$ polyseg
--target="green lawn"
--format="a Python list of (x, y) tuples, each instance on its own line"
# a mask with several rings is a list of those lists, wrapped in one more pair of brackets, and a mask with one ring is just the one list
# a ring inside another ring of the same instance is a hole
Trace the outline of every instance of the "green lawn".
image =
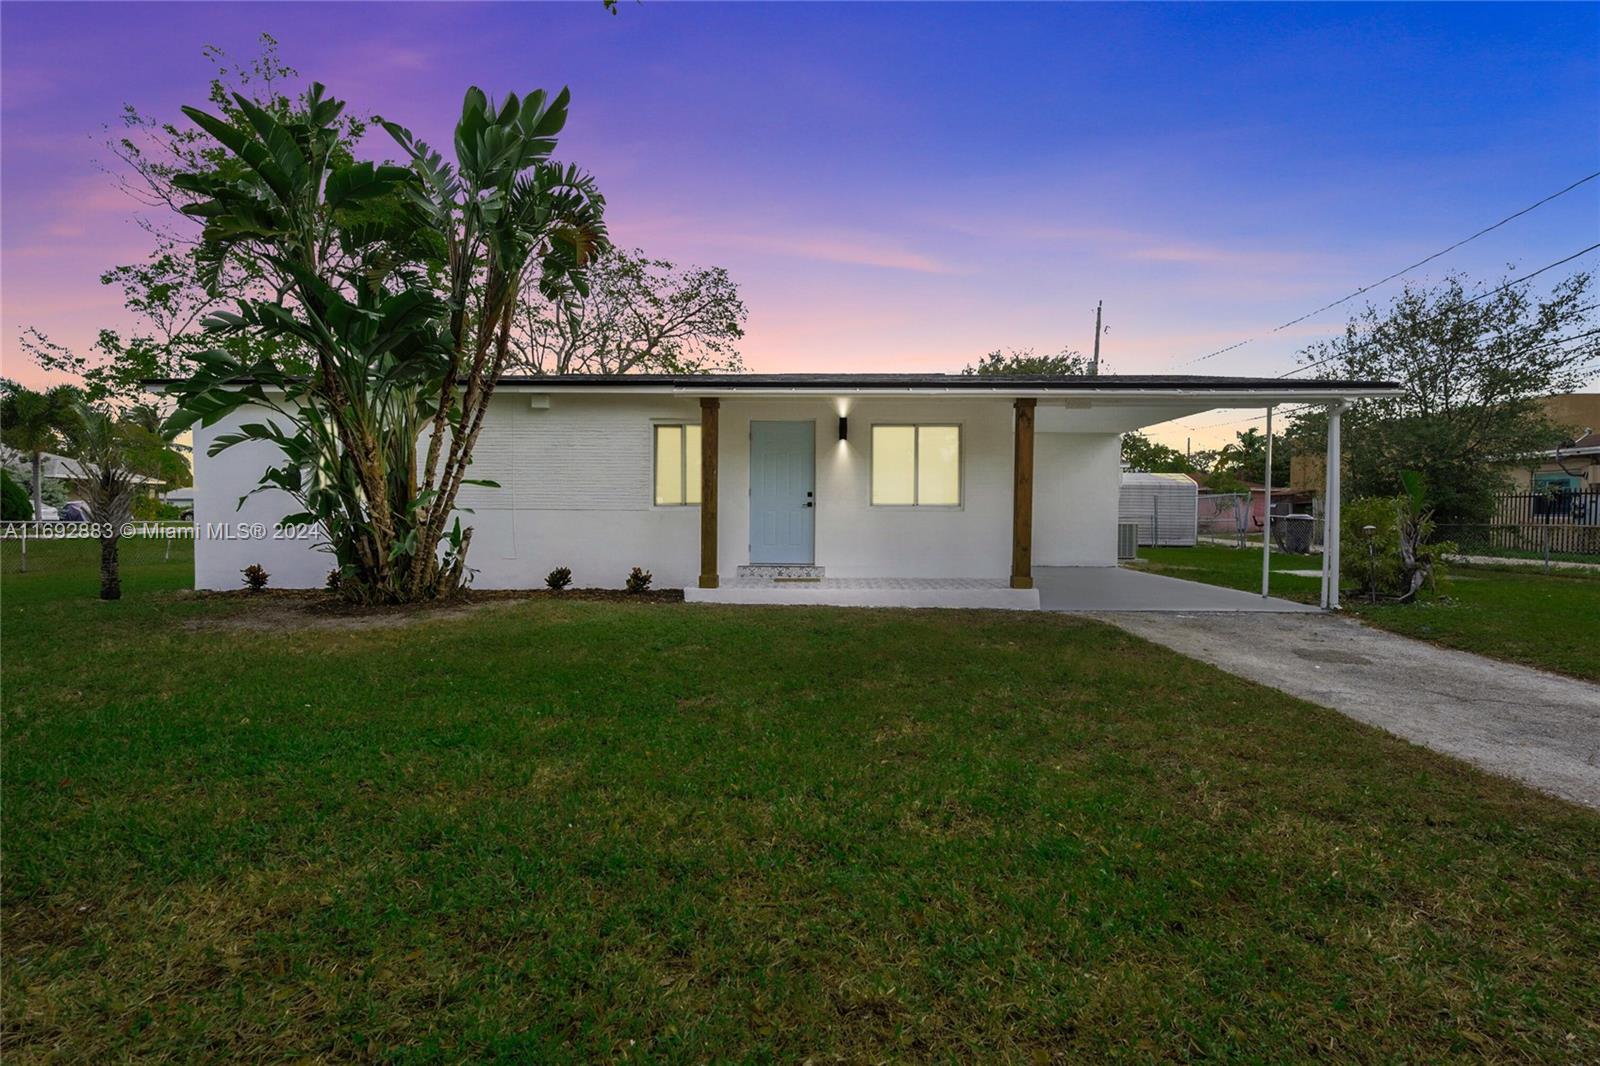
[[(1343, 607), (1377, 627), (1443, 645), (1600, 682), (1600, 654), (1594, 640), (1600, 614), (1600, 572), (1562, 571), (1546, 575), (1507, 565), (1503, 568), (1451, 565), (1441, 598), (1413, 605), (1369, 605), (1356, 597), (1344, 596)], [(1190, 548), (1140, 548), (1140, 567), (1151, 572), (1235, 588), (1260, 590), (1260, 550), (1242, 551), (1216, 545)], [(1278, 570), (1319, 569), (1320, 557), (1273, 556), (1272, 593), (1287, 599), (1317, 603), (1320, 579), (1279, 574)]]
[(1058, 616), (525, 601), (383, 626), (309, 628), (277, 600), (175, 595), (179, 567), (135, 566), (123, 603), (95, 602), (91, 572), (6, 573), (0, 589), (4, 645), (3, 1055), (6, 1061), (381, 1059), (385, 1061), (1018, 1061), (1211, 1058), (1275, 1061), (1595, 1060), (1600, 1057), (1600, 818), (1090, 622)]

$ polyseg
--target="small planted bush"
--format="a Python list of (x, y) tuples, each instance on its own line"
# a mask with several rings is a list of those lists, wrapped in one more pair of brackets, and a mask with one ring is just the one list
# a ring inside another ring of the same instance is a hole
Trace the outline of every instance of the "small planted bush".
[(329, 591), (336, 592), (340, 591), (343, 581), (343, 574), (341, 568), (335, 567), (328, 572), (325, 581), (325, 588)]
[(546, 575), (545, 584), (553, 591), (560, 591), (570, 585), (572, 580), (572, 573), (569, 567), (556, 567)]
[(246, 587), (252, 592), (259, 592), (266, 588), (270, 577), (269, 573), (259, 564), (252, 564), (241, 571)]
[(625, 583), (625, 589), (630, 593), (638, 594), (646, 591), (649, 587), (653, 577), (652, 573), (635, 565), (630, 572)]
[(1444, 575), (1443, 558), (1457, 550), (1451, 542), (1434, 540), (1435, 526), (1431, 510), (1427, 509), (1420, 477), (1409, 471), (1401, 474), (1407, 493), (1394, 498), (1372, 497), (1347, 501), (1341, 509), (1341, 580), (1346, 587), (1353, 586), (1367, 599), (1408, 603), (1438, 591), (1439, 581)]

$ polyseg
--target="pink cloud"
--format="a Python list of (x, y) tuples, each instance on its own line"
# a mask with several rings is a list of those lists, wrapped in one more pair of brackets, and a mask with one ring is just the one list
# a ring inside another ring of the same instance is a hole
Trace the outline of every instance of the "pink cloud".
[[(729, 231), (688, 218), (635, 220), (627, 225), (625, 242), (640, 242), (653, 247), (657, 242), (704, 247), (708, 249), (739, 250), (825, 262), (935, 275), (957, 274), (956, 268), (933, 257), (908, 248), (899, 240), (879, 234), (866, 232), (794, 233), (790, 232), (749, 230)], [(622, 240), (622, 229), (616, 226), (612, 236)]]
[(1165, 243), (1132, 249), (1122, 253), (1123, 257), (1131, 260), (1188, 265), (1225, 266), (1248, 270), (1276, 270), (1307, 265), (1307, 257), (1294, 252), (1273, 252), (1179, 243)]
[(774, 234), (730, 235), (712, 239), (713, 244), (823, 261), (931, 274), (955, 274), (952, 268), (930, 257), (894, 246), (894, 242), (875, 237), (855, 236), (805, 236)]

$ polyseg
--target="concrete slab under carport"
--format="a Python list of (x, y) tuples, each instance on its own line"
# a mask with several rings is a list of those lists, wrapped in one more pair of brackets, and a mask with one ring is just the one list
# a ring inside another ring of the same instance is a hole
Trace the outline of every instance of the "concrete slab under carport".
[(1117, 566), (1092, 567), (1034, 567), (1034, 582), (1039, 592), (1041, 609), (1048, 611), (1108, 613), (1123, 612), (1317, 613), (1318, 607), (1275, 598), (1264, 598), (1257, 594), (1137, 571)]

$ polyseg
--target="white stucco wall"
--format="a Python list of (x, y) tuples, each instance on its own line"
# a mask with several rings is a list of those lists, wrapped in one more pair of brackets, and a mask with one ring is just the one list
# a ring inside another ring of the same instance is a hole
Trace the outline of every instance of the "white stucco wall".
[[(1008, 400), (962, 397), (765, 400), (724, 398), (721, 411), (719, 569), (727, 577), (749, 558), (748, 438), (751, 419), (812, 420), (816, 423), (816, 560), (833, 577), (1004, 577), (1009, 573), (1013, 410)], [(469, 558), (478, 588), (538, 586), (553, 566), (571, 566), (575, 584), (618, 587), (633, 564), (653, 571), (658, 587), (683, 587), (698, 578), (700, 508), (653, 506), (652, 465), (654, 420), (699, 421), (697, 400), (668, 396), (551, 396), (547, 409), (534, 409), (526, 393), (500, 393), (478, 444), (472, 476), (499, 481), (501, 489), (464, 488), (459, 502), (475, 512), (461, 519), (476, 530)], [(274, 587), (319, 587), (333, 563), (312, 541), (235, 535), (243, 523), (268, 527), (298, 507), (281, 493), (259, 493), (236, 512), (236, 500), (255, 484), (271, 453), (264, 445), (242, 445), (210, 458), (205, 453), (214, 436), (258, 414), (238, 415), (196, 434), (196, 582), (200, 588), (239, 588), (241, 568), (258, 561), (271, 573)], [(1036, 438), (1034, 559), (1037, 565), (1113, 565), (1120, 451), (1116, 434), (1039, 433)], [(870, 426), (877, 422), (957, 422), (962, 425), (963, 504), (949, 509), (873, 507), (870, 502)], [(839, 442), (837, 426), (841, 409), (849, 416), (849, 441)]]
[(1050, 433), (1035, 434), (1034, 564), (1038, 566), (1116, 566), (1116, 525), (1120, 486), (1121, 436), (1113, 433)]

